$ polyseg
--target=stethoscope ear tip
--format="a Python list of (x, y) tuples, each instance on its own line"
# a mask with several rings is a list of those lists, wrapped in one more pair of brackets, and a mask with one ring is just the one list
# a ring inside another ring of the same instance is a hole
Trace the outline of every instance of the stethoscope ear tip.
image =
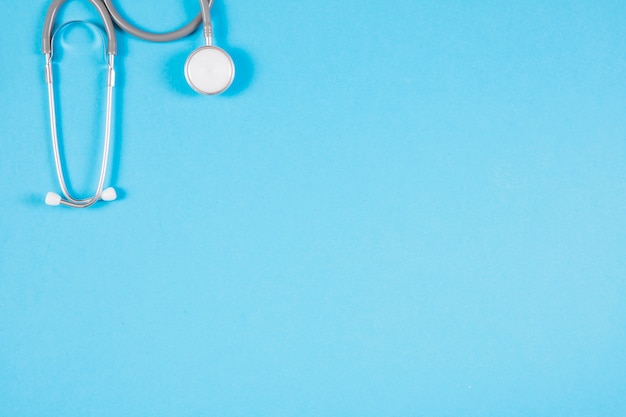
[(61, 196), (59, 194), (52, 192), (48, 192), (46, 195), (45, 200), (45, 204), (49, 206), (56, 206), (60, 205), (61, 200)]
[(108, 187), (102, 191), (100, 198), (104, 201), (113, 201), (117, 199), (117, 195), (116, 190), (112, 187)]

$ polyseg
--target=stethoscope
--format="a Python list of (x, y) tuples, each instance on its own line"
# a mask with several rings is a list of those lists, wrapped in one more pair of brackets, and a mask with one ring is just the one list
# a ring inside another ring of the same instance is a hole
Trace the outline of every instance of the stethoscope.
[(60, 8), (67, 0), (53, 0), (46, 14), (42, 39), (42, 50), (46, 60), (46, 80), (48, 91), (51, 132), (56, 171), (63, 197), (57, 193), (50, 192), (46, 195), (45, 203), (52, 206), (63, 205), (76, 208), (87, 208), (99, 201), (113, 201), (118, 197), (114, 187), (103, 188), (107, 170), (110, 146), (113, 92), (115, 81), (114, 59), (117, 51), (116, 35), (114, 23), (123, 30), (139, 38), (154, 42), (166, 42), (176, 40), (189, 35), (202, 23), (204, 29), (205, 45), (193, 51), (186, 61), (185, 68), (185, 76), (190, 87), (200, 94), (215, 95), (224, 92), (234, 80), (235, 69), (231, 57), (223, 50), (213, 45), (212, 27), (210, 13), (213, 0), (200, 0), (202, 12), (187, 25), (175, 31), (160, 34), (144, 31), (132, 25), (119, 14), (110, 0), (88, 0), (97, 10), (103, 22), (107, 40), (107, 89), (105, 131), (102, 159), (98, 183), (95, 194), (89, 198), (79, 199), (72, 197), (67, 188), (60, 156), (55, 105), (55, 93), (53, 85), (52, 59), (53, 55), (53, 33), (55, 18)]

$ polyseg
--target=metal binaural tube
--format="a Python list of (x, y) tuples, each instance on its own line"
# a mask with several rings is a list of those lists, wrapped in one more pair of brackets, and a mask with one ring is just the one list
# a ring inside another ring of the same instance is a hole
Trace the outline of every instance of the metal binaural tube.
[(59, 148), (56, 119), (54, 85), (51, 60), (51, 56), (46, 54), (46, 78), (48, 85), (49, 109), (51, 129), (52, 142), (56, 171), (59, 184), (65, 199), (61, 199), (59, 204), (76, 208), (84, 208), (89, 207), (99, 201), (103, 188), (107, 172), (110, 149), (112, 114), (113, 90), (115, 83), (114, 54), (109, 54), (108, 65), (106, 110), (105, 121), (105, 131), (103, 147), (103, 154), (98, 182), (95, 194), (91, 198), (77, 199), (70, 194), (65, 181)]

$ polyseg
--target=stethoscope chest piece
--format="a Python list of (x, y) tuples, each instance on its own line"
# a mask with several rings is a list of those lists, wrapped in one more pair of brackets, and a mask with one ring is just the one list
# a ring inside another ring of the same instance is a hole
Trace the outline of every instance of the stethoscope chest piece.
[(185, 68), (185, 75), (188, 83), (196, 92), (207, 95), (215, 95), (224, 92), (231, 84), (234, 78), (235, 72), (234, 64), (230, 56), (223, 49), (213, 46), (204, 46), (193, 51), (186, 61)]

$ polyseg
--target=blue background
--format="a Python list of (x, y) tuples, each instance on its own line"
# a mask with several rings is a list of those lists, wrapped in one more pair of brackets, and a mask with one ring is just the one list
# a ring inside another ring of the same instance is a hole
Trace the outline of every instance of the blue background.
[[(120, 200), (82, 211), (44, 206), (45, 192), (58, 190), (53, 166), (40, 36), (48, 0), (13, 2), (1, 16), (0, 231), (0, 416), (624, 416), (626, 412), (626, 5), (623, 1), (433, 1), (399, 0), (374, 4), (353, 0), (327, 2), (215, 0), (216, 43), (233, 54), (238, 74), (231, 91), (219, 97), (196, 96), (184, 81), (183, 66), (187, 55), (203, 41), (200, 33), (170, 44), (151, 44), (120, 33), (111, 185), (120, 189)], [(64, 143), (72, 190), (88, 196), (97, 175), (103, 106), (100, 41), (81, 25), (65, 32), (69, 40), (56, 57)], [(114, 1), (135, 24), (154, 30), (171, 30), (198, 12), (197, 0)], [(71, 1), (60, 17), (98, 21), (87, 2)]]

